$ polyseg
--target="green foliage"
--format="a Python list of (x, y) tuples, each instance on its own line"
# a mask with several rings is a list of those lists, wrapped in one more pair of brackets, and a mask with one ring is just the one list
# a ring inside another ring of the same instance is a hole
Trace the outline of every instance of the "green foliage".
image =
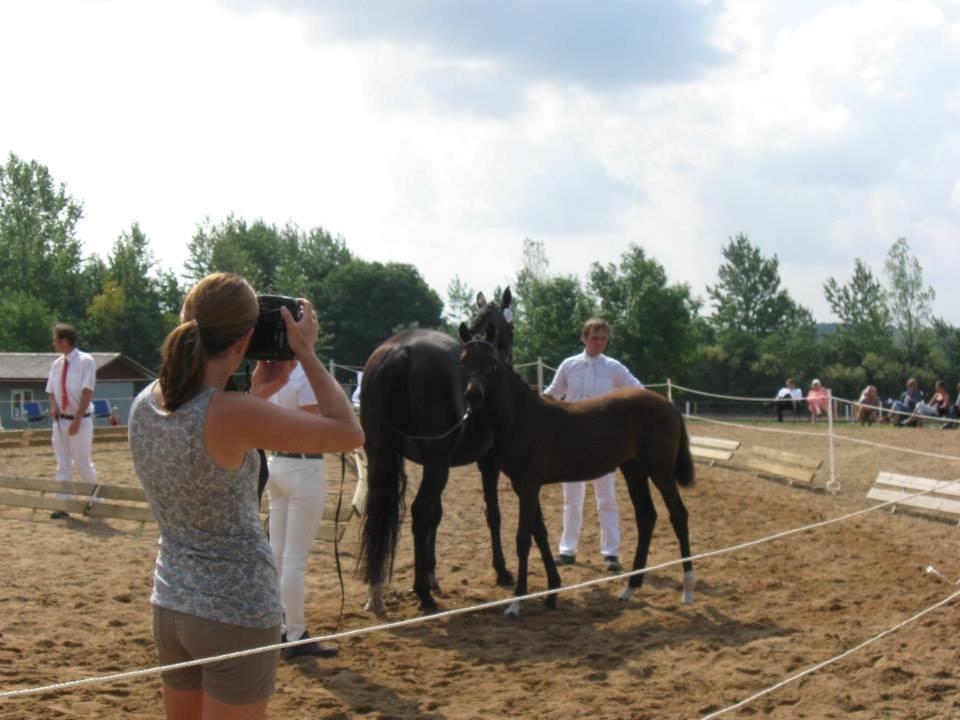
[(904, 347), (908, 362), (918, 362), (918, 344), (921, 332), (932, 320), (930, 304), (935, 298), (935, 292), (932, 287), (924, 286), (923, 273), (918, 259), (910, 254), (909, 244), (905, 238), (899, 238), (889, 250), (885, 263), (885, 270), (889, 283), (888, 299), (890, 312)]
[(442, 325), (441, 313), (443, 304), (439, 296), (426, 283), (415, 268), (409, 264), (371, 262), (352, 260), (333, 270), (325, 279), (317, 306), (321, 324), (332, 336), (331, 356), (339, 363), (362, 366), (370, 354), (379, 344), (400, 330), (416, 327), (437, 329)]
[(334, 237), (321, 228), (314, 228), (306, 233), (290, 223), (282, 228), (257, 220), (251, 223), (230, 215), (226, 220), (218, 224), (207, 222), (198, 227), (188, 246), (188, 257), (185, 263), (186, 277), (194, 282), (213, 272), (224, 271), (237, 273), (246, 277), (258, 292), (280, 294), (307, 298), (315, 302), (321, 293), (324, 280), (332, 271), (351, 260), (352, 256), (342, 237)]
[[(71, 198), (62, 184), (57, 185), (46, 167), (34, 161), (24, 162), (11, 152), (5, 165), (0, 166), (0, 285), (5, 293), (20, 292), (22, 297), (43, 298), (44, 303), (59, 320), (78, 322), (84, 309), (81, 245), (75, 236), (75, 228), (83, 213), (82, 205)], [(0, 318), (0, 335), (9, 335), (11, 331), (5, 319)], [(43, 348), (49, 347), (48, 337)]]
[(583, 323), (594, 314), (594, 303), (583, 291), (578, 280), (572, 276), (542, 278), (529, 277), (520, 283), (524, 289), (524, 295), (517, 294), (517, 311), (514, 315), (514, 363), (521, 364), (532, 362), (541, 357), (549, 364), (559, 364), (560, 360), (582, 349), (580, 334)]
[(51, 350), (51, 330), (56, 321), (55, 315), (43, 301), (20, 290), (14, 290), (0, 294), (0, 352), (34, 352)]
[(786, 290), (780, 288), (779, 262), (776, 256), (765, 258), (757, 247), (753, 246), (746, 235), (738, 234), (721, 250), (725, 259), (718, 271), (718, 284), (707, 287), (707, 292), (715, 307), (712, 323), (720, 332), (738, 330), (759, 337), (763, 337), (789, 325), (794, 320), (797, 309)]
[(88, 307), (86, 320), (81, 327), (84, 345), (92, 350), (113, 351), (120, 350), (147, 367), (158, 368), (160, 358), (159, 349), (166, 334), (177, 322), (181, 293), (172, 274), (155, 271), (155, 263), (147, 237), (135, 222), (129, 231), (121, 234), (115, 242), (103, 273), (104, 278), (100, 291), (91, 301)]
[(475, 311), (476, 292), (469, 286), (462, 281), (459, 275), (455, 275), (448, 284), (447, 291), (447, 301), (444, 312), (444, 317), (447, 328), (456, 328), (460, 322), (467, 321), (472, 317)]

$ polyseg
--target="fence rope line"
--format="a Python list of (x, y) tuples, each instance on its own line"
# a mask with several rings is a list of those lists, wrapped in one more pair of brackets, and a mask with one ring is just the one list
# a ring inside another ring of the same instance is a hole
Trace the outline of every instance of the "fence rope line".
[[(852, 437), (834, 432), (833, 435), (835, 439), (858, 444), (932, 458), (954, 461), (960, 461), (960, 456), (937, 453), (870, 441)], [(724, 426), (759, 432), (800, 435), (821, 438), (825, 438), (826, 434), (812, 432), (760, 427), (727, 421), (723, 421), (692, 414), (684, 414), (684, 417), (697, 421)]]
[[(608, 575), (579, 583), (502, 599), (397, 621), (359, 628), (334, 634), (319, 636), (243, 650), (221, 655), (162, 666), (154, 666), (137, 670), (79, 679), (30, 688), (0, 691), (0, 699), (17, 697), (133, 678), (215, 662), (316, 642), (334, 641), (378, 631), (395, 629), (504, 606), (517, 601), (526, 601), (577, 590), (645, 574), (677, 565), (687, 561), (697, 561), (735, 552), (848, 520), (902, 502), (902, 498), (897, 501), (889, 501), (803, 526), (782, 531), (727, 547), (699, 553), (616, 575)], [(918, 492), (908, 497), (923, 495), (933, 492), (937, 488)], [(945, 481), (946, 485), (960, 483), (960, 479), (954, 481)]]
[(780, 434), (785, 434), (800, 435), (826, 439), (827, 435), (824, 433), (796, 430), (791, 430), (775, 428), (767, 428), (728, 421), (724, 421), (690, 413), (690, 414), (683, 413), (684, 417), (694, 420), (712, 424), (743, 429), (753, 431)]
[(803, 670), (730, 706), (703, 716), (701, 720), (710, 720), (731, 711), (742, 707), (793, 682), (809, 675), (821, 669), (839, 661), (880, 640), (938, 609), (948, 604), (960, 596), (960, 589), (943, 599), (908, 618), (851, 648), (837, 655)]

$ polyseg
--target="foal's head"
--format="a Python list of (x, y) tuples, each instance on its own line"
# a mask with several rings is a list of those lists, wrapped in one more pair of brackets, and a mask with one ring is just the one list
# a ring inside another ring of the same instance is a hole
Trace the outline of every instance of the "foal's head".
[(512, 365), (513, 329), (511, 304), (512, 300), (512, 295), (509, 287), (503, 291), (500, 303), (494, 302), (487, 302), (483, 293), (478, 293), (476, 301), (477, 313), (468, 327), (465, 323), (460, 327), (466, 327), (470, 337), (486, 337), (489, 328), (493, 327), (493, 335), (490, 341), (495, 347), (507, 364)]
[(492, 382), (496, 380), (497, 372), (503, 361), (493, 343), (496, 331), (492, 324), (487, 326), (484, 336), (478, 337), (471, 335), (465, 324), (460, 325), (460, 335), (464, 345), (460, 355), (461, 369), (465, 382), (465, 398), (472, 410), (482, 406), (488, 394)]

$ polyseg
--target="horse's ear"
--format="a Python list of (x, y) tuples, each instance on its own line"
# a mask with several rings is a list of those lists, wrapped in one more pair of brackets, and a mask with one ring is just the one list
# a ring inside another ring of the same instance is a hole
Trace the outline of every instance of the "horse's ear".
[(492, 344), (496, 336), (496, 328), (492, 323), (488, 323), (486, 330), (486, 341)]
[(459, 335), (463, 343), (470, 342), (472, 339), (467, 325), (465, 322), (461, 322), (459, 329)]
[(476, 299), (476, 304), (479, 309), (482, 309), (487, 303), (484, 295), (482, 292), (478, 292)]
[(509, 286), (502, 292), (501, 303), (501, 307), (505, 310), (509, 308), (512, 300), (512, 295)]

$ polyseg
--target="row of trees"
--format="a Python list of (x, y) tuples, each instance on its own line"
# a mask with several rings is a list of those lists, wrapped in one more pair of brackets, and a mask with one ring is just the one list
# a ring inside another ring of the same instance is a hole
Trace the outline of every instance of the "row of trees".
[[(960, 378), (960, 332), (930, 313), (933, 290), (924, 284), (921, 266), (903, 238), (892, 244), (884, 269), (885, 284), (858, 258), (848, 282), (830, 278), (824, 285), (825, 297), (840, 322), (827, 330), (782, 287), (777, 256), (768, 257), (744, 235), (736, 235), (725, 246), (716, 284), (706, 288), (706, 301), (695, 295), (687, 284), (670, 283), (663, 266), (638, 246), (628, 248), (618, 263), (592, 265), (586, 278), (551, 273), (544, 244), (525, 239), (522, 266), (512, 282), (515, 304), (515, 361), (520, 364), (541, 357), (552, 365), (579, 349), (579, 327), (590, 315), (603, 315), (615, 325), (610, 351), (649, 383), (669, 377), (680, 383), (737, 394), (770, 395), (788, 374), (805, 383), (816, 375), (846, 397), (870, 381), (885, 393), (894, 393), (911, 374), (929, 388), (936, 377)], [(317, 227), (309, 230), (232, 217), (200, 225), (190, 240), (183, 278), (157, 265), (147, 235), (136, 223), (118, 236), (107, 259), (85, 255), (75, 230), (84, 210), (41, 164), (11, 156), (0, 169), (0, 287), (0, 351), (42, 351), (50, 349), (50, 328), (57, 319), (77, 325), (87, 349), (121, 351), (154, 369), (163, 337), (174, 326), (185, 289), (210, 271), (227, 270), (244, 274), (259, 291), (311, 297), (321, 310), (323, 353), (343, 364), (361, 365), (378, 342), (404, 327), (427, 327), (447, 330), (472, 314), (475, 292), (457, 277), (447, 289), (447, 307), (410, 264), (372, 262), (354, 256), (343, 239)]]

